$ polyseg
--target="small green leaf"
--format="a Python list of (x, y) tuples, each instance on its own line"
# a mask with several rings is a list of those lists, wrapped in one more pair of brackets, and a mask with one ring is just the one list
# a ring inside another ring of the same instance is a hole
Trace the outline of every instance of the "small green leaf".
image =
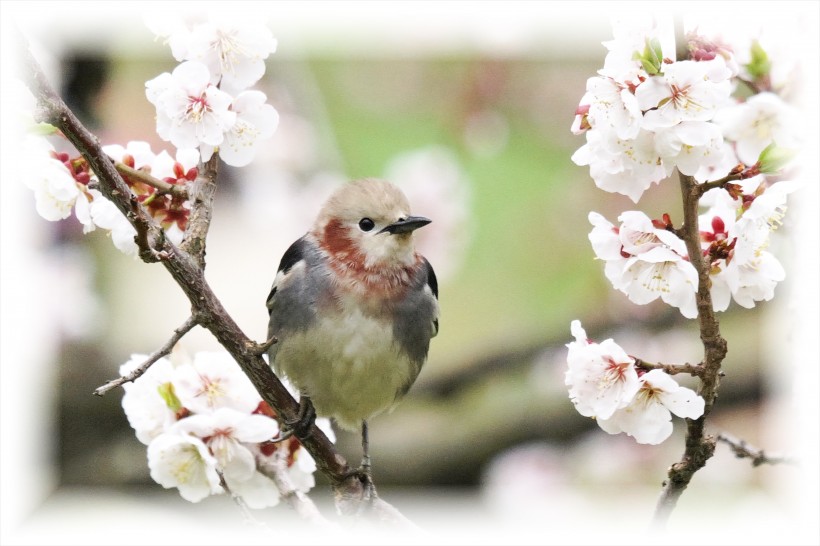
[(771, 63), (766, 52), (757, 40), (754, 40), (751, 45), (751, 61), (745, 66), (750, 75), (756, 80), (768, 76), (771, 70)]
[(176, 413), (182, 408), (181, 402), (175, 394), (173, 384), (169, 382), (160, 385), (158, 388), (158, 392), (169, 408)]
[(761, 173), (770, 174), (777, 173), (788, 163), (794, 158), (797, 152), (792, 149), (779, 147), (773, 142), (760, 153), (758, 160), (759, 169)]
[(639, 60), (643, 68), (649, 75), (656, 75), (660, 74), (663, 60), (663, 55), (660, 41), (656, 38), (645, 40), (645, 47), (642, 53), (636, 51), (633, 55), (633, 60)]
[(35, 135), (40, 136), (47, 136), (52, 135), (58, 132), (58, 129), (54, 126), (45, 122), (40, 122), (29, 126), (29, 132)]

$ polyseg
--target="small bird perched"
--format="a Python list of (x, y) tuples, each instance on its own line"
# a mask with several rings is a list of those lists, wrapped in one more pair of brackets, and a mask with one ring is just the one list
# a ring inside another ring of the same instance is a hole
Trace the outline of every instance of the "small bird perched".
[(346, 184), (334, 193), (322, 207), (311, 230), (292, 244), (283, 256), (267, 302), (270, 317), (267, 337), (279, 340), (269, 350), (270, 361), (277, 374), (284, 375), (300, 390), (300, 426), (306, 426), (315, 415), (333, 417), (342, 428), (354, 430), (361, 426), (363, 452), (362, 469), (371, 487), (368, 445), (367, 420), (395, 405), (415, 381), (427, 357), (430, 339), (437, 334), (439, 315), (437, 280), (430, 263), (415, 250), (413, 236), (415, 230), (432, 222), (424, 217), (411, 215), (408, 200), (398, 188), (382, 179), (363, 179)]

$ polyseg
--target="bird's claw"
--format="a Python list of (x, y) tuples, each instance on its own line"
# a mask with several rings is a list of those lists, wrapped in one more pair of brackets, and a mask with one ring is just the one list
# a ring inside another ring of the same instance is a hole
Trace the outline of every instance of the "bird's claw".
[(279, 435), (269, 441), (273, 443), (277, 443), (285, 440), (295, 435), (298, 439), (306, 439), (310, 437), (312, 427), (316, 417), (315, 409), (309, 397), (301, 396), (299, 403), (299, 409), (295, 418), (291, 420), (285, 420)]

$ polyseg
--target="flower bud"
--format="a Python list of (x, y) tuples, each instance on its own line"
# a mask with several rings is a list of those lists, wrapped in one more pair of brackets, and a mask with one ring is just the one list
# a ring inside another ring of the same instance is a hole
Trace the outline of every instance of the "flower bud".
[(642, 66), (647, 73), (651, 75), (655, 75), (660, 74), (663, 60), (663, 54), (660, 42), (657, 38), (646, 39), (646, 44), (643, 53), (635, 52), (633, 56), (633, 59), (640, 61)]
[(745, 67), (754, 80), (758, 80), (767, 77), (771, 70), (771, 63), (766, 52), (757, 40), (752, 42), (750, 51), (751, 53), (751, 60)]
[(791, 149), (779, 147), (773, 142), (766, 147), (760, 154), (758, 160), (759, 172), (767, 174), (773, 174), (778, 172), (796, 155), (796, 151)]

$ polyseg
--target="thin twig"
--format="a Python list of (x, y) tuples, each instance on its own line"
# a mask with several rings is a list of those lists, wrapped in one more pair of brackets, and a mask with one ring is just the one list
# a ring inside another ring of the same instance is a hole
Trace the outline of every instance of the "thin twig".
[(187, 198), (188, 193), (184, 186), (172, 184), (165, 181), (157, 179), (146, 172), (141, 170), (132, 168), (121, 162), (114, 162), (115, 167), (120, 174), (134, 180), (141, 182), (158, 190), (162, 194), (169, 194), (176, 197)]
[(255, 354), (260, 355), (266, 354), (271, 347), (278, 342), (278, 337), (273, 336), (265, 341), (261, 343), (254, 343), (252, 342), (248, 349)]
[(257, 469), (273, 481), (280, 493), (281, 498), (293, 509), (300, 518), (314, 525), (325, 527), (336, 527), (323, 516), (316, 505), (306, 494), (295, 487), (287, 472), (287, 465), (288, 449), (284, 448), (277, 448), (272, 457), (257, 457)]
[(721, 433), (717, 435), (717, 440), (728, 445), (737, 458), (747, 458), (751, 459), (752, 466), (756, 467), (765, 464), (797, 464), (797, 461), (793, 458), (782, 456), (772, 456), (768, 455), (761, 449), (753, 447), (744, 440), (735, 438), (727, 433)]
[(216, 471), (220, 481), (220, 485), (226, 493), (230, 495), (233, 501), (239, 509), (242, 514), (245, 523), (254, 526), (267, 528), (266, 524), (256, 519), (242, 497), (234, 493), (228, 485), (223, 473), (221, 469), (217, 468)]
[(109, 391), (126, 383), (134, 381), (141, 376), (159, 359), (170, 354), (177, 342), (194, 327), (198, 324), (197, 318), (192, 315), (178, 328), (174, 332), (170, 339), (158, 350), (148, 357), (145, 362), (126, 375), (117, 379), (108, 382), (95, 390), (93, 394), (99, 396), (103, 396)]
[(659, 369), (670, 375), (683, 374), (687, 374), (699, 377), (704, 373), (704, 369), (702, 363), (694, 364), (687, 363), (681, 364), (674, 364), (652, 363), (646, 361), (639, 358), (635, 358), (635, 366), (648, 370)]
[(744, 179), (744, 174), (741, 172), (737, 172), (726, 176), (720, 179), (699, 184), (698, 191), (701, 195), (712, 189), (720, 188), (732, 182)]

